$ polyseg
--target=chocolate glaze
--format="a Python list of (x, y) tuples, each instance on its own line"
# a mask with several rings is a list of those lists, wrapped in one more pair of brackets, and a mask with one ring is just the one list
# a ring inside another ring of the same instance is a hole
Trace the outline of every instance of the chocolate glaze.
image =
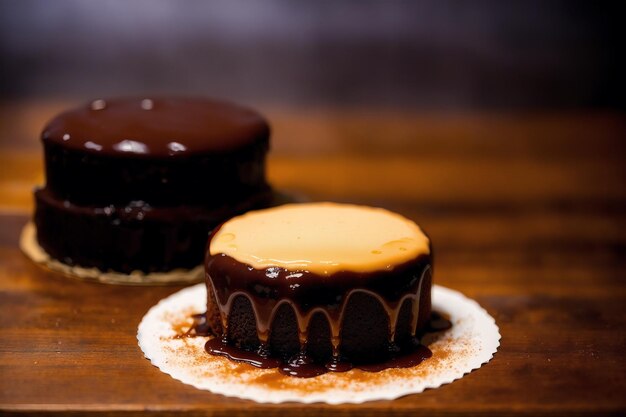
[[(150, 110), (143, 109), (141, 99), (108, 100), (104, 108), (95, 111), (90, 104), (62, 114), (51, 121), (42, 134), (44, 147), (47, 185), (58, 197), (79, 204), (123, 204), (133, 200), (142, 200), (154, 205), (202, 204), (208, 207), (215, 207), (228, 202), (234, 203), (268, 186), (265, 179), (265, 156), (269, 147), (269, 127), (263, 118), (255, 112), (234, 105), (206, 99), (152, 99)], [(119, 147), (119, 143), (128, 144), (130, 140), (135, 145)]]
[(432, 261), (430, 255), (421, 255), (411, 261), (374, 272), (341, 271), (330, 275), (319, 275), (306, 270), (295, 271), (277, 267), (258, 270), (223, 254), (210, 255), (208, 249), (205, 264), (208, 291), (207, 318), (217, 339), (208, 343), (207, 351), (235, 358), (238, 349), (259, 355), (254, 359), (262, 364), (263, 356), (271, 359), (282, 358), (281, 372), (298, 376), (311, 376), (331, 370), (344, 371), (355, 365), (383, 362), (391, 357), (397, 359), (408, 352), (424, 352), (414, 346), (420, 331), (428, 327), (431, 314)]
[(209, 340), (205, 345), (205, 350), (209, 353), (215, 355), (227, 357), (229, 359), (234, 361), (247, 363), (253, 366), (264, 369), (280, 367), (281, 359), (272, 357), (267, 353), (260, 350), (254, 351), (250, 351), (243, 349), (236, 348), (235, 346), (229, 344), (227, 341), (217, 337)]
[(198, 98), (111, 99), (99, 100), (57, 116), (45, 128), (42, 134), (45, 155), (46, 187), (35, 192), (36, 207), (34, 216), (39, 244), (53, 257), (67, 264), (124, 272), (163, 272), (178, 268), (192, 268), (202, 263), (208, 232), (220, 222), (249, 209), (266, 207), (271, 200), (271, 191), (265, 179), (265, 156), (269, 147), (269, 127), (263, 118), (254, 111), (228, 103)]
[(51, 120), (44, 129), (42, 136), (43, 143), (56, 143), (64, 148), (77, 150), (86, 153), (124, 157), (146, 157), (150, 158), (179, 157), (192, 154), (221, 152), (241, 148), (269, 136), (269, 128), (262, 116), (252, 110), (231, 103), (201, 98), (158, 98), (148, 97), (95, 100), (81, 107), (65, 112)]

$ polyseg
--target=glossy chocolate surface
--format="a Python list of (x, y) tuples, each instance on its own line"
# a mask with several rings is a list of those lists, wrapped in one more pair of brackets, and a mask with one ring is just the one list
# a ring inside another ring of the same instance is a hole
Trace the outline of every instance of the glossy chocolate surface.
[[(269, 128), (263, 117), (250, 110), (226, 103), (205, 99), (162, 98), (162, 99), (122, 99), (95, 102), (59, 115), (48, 124), (42, 135), (44, 147), (46, 179), (47, 187), (60, 198), (78, 204), (94, 205), (125, 204), (139, 200), (146, 201), (152, 205), (174, 206), (184, 204), (203, 205), (212, 209), (226, 203), (234, 204), (268, 188), (265, 176), (265, 157), (269, 147)], [(152, 104), (149, 108), (145, 106), (147, 100)]]
[(119, 157), (179, 157), (202, 153), (222, 152), (240, 148), (260, 140), (266, 140), (269, 136), (269, 128), (262, 116), (252, 110), (233, 104), (214, 100), (197, 98), (146, 98), (105, 99), (96, 100), (81, 107), (63, 113), (48, 123), (42, 134), (42, 141), (86, 153), (108, 155)]
[(190, 155), (167, 159), (135, 158), (131, 157), (117, 158), (110, 155), (95, 154), (64, 148), (56, 144), (44, 144), (47, 188), (53, 191), (58, 198), (78, 204), (94, 205), (125, 204), (138, 200), (147, 201), (152, 205), (173, 206), (184, 204), (197, 205), (213, 208), (226, 204), (236, 204), (251, 195), (268, 189), (265, 174), (265, 158), (268, 148), (267, 142), (259, 142), (238, 150), (213, 154)]
[(192, 268), (202, 264), (207, 236), (211, 229), (228, 218), (254, 208), (266, 207), (271, 203), (272, 194), (265, 177), (265, 157), (269, 147), (269, 128), (263, 117), (251, 110), (231, 104), (208, 99), (175, 98), (97, 100), (57, 116), (47, 125), (42, 134), (45, 159), (46, 187), (35, 192), (35, 221), (39, 245), (53, 257), (67, 264), (128, 273), (137, 270), (145, 272), (164, 272), (179, 268)]

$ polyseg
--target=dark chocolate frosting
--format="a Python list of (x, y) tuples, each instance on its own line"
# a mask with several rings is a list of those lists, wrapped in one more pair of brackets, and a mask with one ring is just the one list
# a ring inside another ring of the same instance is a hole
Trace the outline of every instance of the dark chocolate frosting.
[(208, 99), (194, 98), (123, 98), (125, 99), (96, 100), (88, 104), (61, 114), (48, 123), (42, 134), (43, 143), (55, 143), (67, 148), (89, 153), (113, 155), (117, 157), (132, 156), (161, 157), (182, 156), (198, 153), (209, 153), (222, 152), (240, 148), (269, 136), (269, 127), (262, 116), (252, 110), (237, 105)]
[(46, 187), (35, 192), (35, 221), (38, 242), (52, 257), (68, 264), (124, 272), (165, 272), (178, 268), (191, 268), (202, 264), (207, 236), (213, 227), (232, 216), (253, 208), (266, 207), (272, 201), (271, 190), (265, 179), (265, 157), (269, 147), (269, 128), (262, 116), (246, 108), (216, 100), (195, 98), (125, 98), (109, 100), (98, 100), (59, 115), (48, 124), (42, 134), (45, 155)]

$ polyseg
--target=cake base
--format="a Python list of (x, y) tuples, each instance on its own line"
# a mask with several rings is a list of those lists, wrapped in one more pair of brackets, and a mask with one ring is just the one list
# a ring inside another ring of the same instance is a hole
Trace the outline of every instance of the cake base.
[(110, 271), (103, 271), (97, 268), (88, 268), (68, 265), (52, 258), (38, 243), (36, 226), (30, 222), (25, 225), (20, 236), (19, 245), (25, 255), (37, 264), (45, 268), (79, 280), (121, 285), (165, 285), (184, 284), (200, 282), (204, 279), (204, 268), (202, 264), (190, 269), (178, 269), (168, 272), (146, 273), (139, 271), (134, 271), (129, 274)]
[(480, 367), (491, 359), (499, 346), (500, 334), (494, 319), (477, 303), (458, 292), (435, 285), (432, 292), (433, 310), (447, 316), (452, 323), (452, 329), (427, 335), (422, 340), (432, 352), (432, 356), (416, 366), (405, 368), (390, 368), (375, 373), (356, 369), (341, 373), (331, 372), (312, 378), (299, 378), (283, 375), (276, 369), (259, 369), (248, 364), (234, 362), (224, 357), (210, 355), (203, 350), (208, 337), (184, 337), (185, 332), (193, 325), (192, 315), (203, 312), (206, 307), (206, 285), (199, 284), (180, 291), (162, 300), (145, 315), (138, 329), (138, 343), (147, 358), (163, 372), (184, 383), (215, 393), (267, 403), (297, 402), (302, 403), (326, 402), (331, 404), (358, 403), (375, 400), (388, 400), (434, 388), (451, 382)]

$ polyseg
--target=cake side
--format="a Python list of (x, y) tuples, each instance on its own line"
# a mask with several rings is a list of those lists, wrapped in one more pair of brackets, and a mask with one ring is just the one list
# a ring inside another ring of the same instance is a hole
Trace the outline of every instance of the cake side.
[(47, 189), (35, 190), (35, 211), (32, 219), (36, 226), (38, 243), (51, 257), (69, 265), (97, 268), (104, 272), (111, 270), (126, 273), (130, 273), (136, 270), (144, 272), (166, 272), (178, 268), (191, 269), (203, 263), (205, 247), (209, 231), (225, 219), (248, 210), (268, 206), (273, 198), (269, 191), (254, 194), (235, 205), (225, 203), (220, 207), (208, 208), (201, 205), (182, 205), (170, 207), (153, 206), (140, 200), (123, 205), (94, 206), (78, 205), (58, 198)]
[(95, 205), (125, 204), (131, 201), (144, 200), (151, 204), (168, 206), (184, 204), (203, 205), (210, 208), (229, 203), (237, 203), (252, 195), (269, 189), (265, 174), (266, 157), (269, 147), (267, 137), (240, 149), (206, 154), (194, 154), (173, 158), (119, 158), (109, 155), (96, 154), (65, 148), (55, 143), (44, 143), (44, 152), (46, 187), (60, 199), (79, 204)]

